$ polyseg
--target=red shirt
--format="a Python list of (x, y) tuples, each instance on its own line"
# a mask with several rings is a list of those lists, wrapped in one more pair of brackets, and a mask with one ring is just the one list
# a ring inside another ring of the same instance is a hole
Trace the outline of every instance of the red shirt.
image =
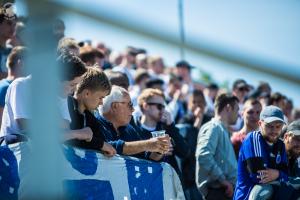
[(243, 129), (238, 132), (234, 132), (231, 137), (231, 142), (233, 146), (237, 159), (238, 157), (239, 151), (242, 143), (247, 135), (247, 134)]

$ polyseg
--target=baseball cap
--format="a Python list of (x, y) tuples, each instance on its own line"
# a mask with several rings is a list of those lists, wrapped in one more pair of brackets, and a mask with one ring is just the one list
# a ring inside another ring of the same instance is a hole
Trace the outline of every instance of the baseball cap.
[(195, 68), (194, 66), (190, 65), (187, 61), (183, 60), (182, 60), (176, 63), (176, 65), (177, 68), (188, 68), (189, 70)]
[(294, 121), (288, 125), (287, 130), (286, 132), (290, 132), (295, 135), (298, 136), (300, 136), (300, 120), (295, 120), (297, 121)]
[(233, 88), (235, 89), (236, 88), (245, 88), (249, 89), (249, 86), (245, 80), (241, 79), (237, 79), (233, 84)]
[(265, 121), (263, 122), (270, 123), (276, 121), (282, 121), (280, 122), (285, 123), (284, 119), (284, 115), (280, 108), (276, 107), (277, 106), (270, 105), (265, 107), (260, 114), (260, 120)]

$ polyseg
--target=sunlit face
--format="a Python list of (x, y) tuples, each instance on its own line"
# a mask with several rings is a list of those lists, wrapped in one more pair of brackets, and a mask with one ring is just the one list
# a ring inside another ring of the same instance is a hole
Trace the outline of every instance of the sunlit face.
[(179, 80), (175, 80), (171, 83), (169, 83), (169, 93), (172, 97), (177, 90), (181, 90), (182, 86), (182, 82)]
[(297, 136), (289, 132), (285, 134), (284, 139), (285, 146), (286, 150), (291, 157), (296, 158), (300, 156), (300, 136)]
[(161, 121), (162, 115), (165, 108), (165, 101), (163, 97), (159, 96), (154, 96), (148, 100), (145, 104), (143, 113), (147, 116), (153, 120), (157, 122)]
[(204, 113), (206, 104), (205, 99), (200, 96), (192, 96), (189, 101), (189, 108), (193, 114), (197, 108), (200, 107), (201, 111), (203, 111)]
[(243, 112), (243, 117), (245, 124), (249, 127), (256, 127), (258, 126), (259, 116), (262, 109), (261, 105), (259, 104), (253, 104), (255, 105), (247, 104), (249, 105), (245, 105)]
[(116, 121), (118, 121), (119, 125), (123, 126), (128, 125), (132, 117), (132, 113), (134, 110), (131, 100), (129, 95), (125, 95), (121, 101), (117, 102), (114, 102), (112, 103), (117, 105), (114, 108), (114, 110)]
[(278, 139), (281, 133), (283, 125), (283, 122), (279, 121), (274, 121), (270, 123), (266, 123), (260, 119), (259, 124), (261, 131), (262, 135), (267, 142), (271, 143), (275, 143)]
[(80, 77), (77, 77), (70, 81), (64, 81), (63, 84), (64, 91), (63, 92), (65, 96), (71, 95), (73, 94), (77, 84), (82, 80), (82, 76), (78, 76)]
[(108, 95), (108, 91), (103, 91), (99, 90), (95, 91), (87, 90), (83, 90), (84, 94), (83, 101), (85, 108), (86, 109), (90, 111), (96, 110), (99, 106), (103, 104), (103, 98)]
[(12, 37), (15, 31), (16, 24), (15, 20), (5, 20), (1, 23), (0, 24), (0, 31), (1, 29), (0, 34), (1, 38), (3, 38), (8, 39)]
[(159, 74), (163, 73), (164, 69), (164, 63), (162, 59), (157, 59), (154, 63), (152, 67), (153, 71), (157, 74)]
[(191, 76), (190, 75), (190, 70), (186, 67), (177, 67), (176, 70), (176, 74), (184, 78)]

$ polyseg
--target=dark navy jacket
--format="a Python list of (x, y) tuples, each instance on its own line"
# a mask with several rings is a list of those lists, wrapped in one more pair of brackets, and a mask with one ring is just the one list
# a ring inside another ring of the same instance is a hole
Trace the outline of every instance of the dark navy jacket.
[[(133, 126), (129, 124), (125, 126), (119, 128), (118, 131), (122, 134), (118, 135), (117, 132), (113, 126), (113, 124), (100, 115), (100, 116), (97, 117), (101, 125), (100, 127), (103, 134), (105, 138), (105, 141), (111, 144), (116, 150), (118, 154), (123, 154), (123, 149), (125, 142), (139, 141), (143, 139)], [(136, 154), (134, 155), (130, 155), (132, 156), (140, 158), (147, 159), (149, 155), (148, 155), (147, 151), (143, 153)]]

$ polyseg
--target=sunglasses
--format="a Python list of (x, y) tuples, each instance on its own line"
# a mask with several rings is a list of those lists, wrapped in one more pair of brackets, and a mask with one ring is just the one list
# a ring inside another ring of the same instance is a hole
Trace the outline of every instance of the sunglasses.
[(158, 103), (151, 102), (147, 102), (148, 105), (153, 105), (157, 107), (157, 109), (161, 111), (161, 110), (165, 109), (165, 105)]

